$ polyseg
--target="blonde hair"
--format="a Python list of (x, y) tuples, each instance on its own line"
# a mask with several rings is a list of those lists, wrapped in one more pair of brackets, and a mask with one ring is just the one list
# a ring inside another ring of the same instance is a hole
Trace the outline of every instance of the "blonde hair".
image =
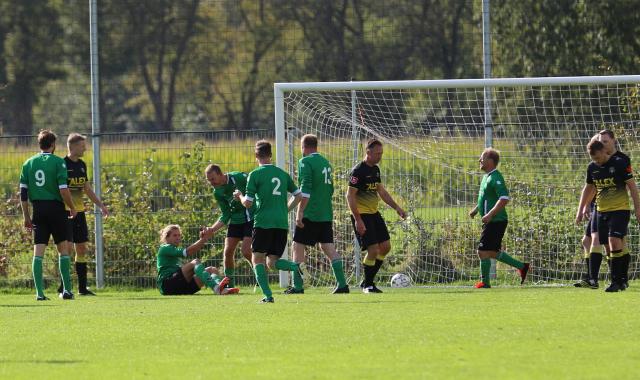
[(172, 231), (177, 230), (181, 233), (181, 229), (179, 225), (173, 224), (172, 225), (168, 225), (161, 230), (160, 233), (160, 242), (162, 243), (166, 243), (166, 240)]
[(78, 133), (72, 133), (68, 136), (67, 143), (68, 146), (76, 143), (82, 141), (86, 141), (86, 137)]

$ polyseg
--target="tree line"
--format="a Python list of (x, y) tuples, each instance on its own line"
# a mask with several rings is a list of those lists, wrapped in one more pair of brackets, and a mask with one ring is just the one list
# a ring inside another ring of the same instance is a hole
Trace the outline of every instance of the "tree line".
[[(269, 128), (273, 123), (273, 83), (289, 81), (327, 81), (482, 78), (482, 1), (467, 0), (126, 0), (98, 1), (98, 17), (102, 131), (109, 132)], [(46, 126), (59, 131), (90, 130), (89, 7), (85, 0), (0, 0), (0, 135), (26, 135)], [(490, 7), (493, 77), (634, 74), (640, 66), (640, 1), (634, 0), (601, 1), (591, 0), (543, 0), (539, 1), (493, 0)]]

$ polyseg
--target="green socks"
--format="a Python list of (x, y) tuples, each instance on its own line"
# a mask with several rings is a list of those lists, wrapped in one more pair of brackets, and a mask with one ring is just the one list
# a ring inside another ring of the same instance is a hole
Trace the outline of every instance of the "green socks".
[(491, 259), (487, 258), (485, 259), (481, 259), (480, 262), (481, 273), (482, 281), (485, 285), (489, 286), (490, 284), (490, 275), (491, 263)]
[(43, 263), (42, 265), (43, 258), (39, 256), (34, 256), (32, 264), (32, 270), (37, 297), (44, 297), (43, 274)]
[(341, 258), (332, 261), (331, 264), (333, 272), (338, 284), (338, 287), (342, 287), (341, 288), (346, 286), (346, 281), (343, 268), (343, 263)]
[(516, 268), (521, 270), (524, 266), (524, 264), (510, 256), (506, 253), (506, 252), (503, 251), (499, 252), (496, 258), (499, 261)]
[(284, 259), (278, 259), (275, 264), (276, 269), (285, 271), (289, 271), (293, 272), (293, 282), (295, 290), (299, 290), (303, 289), (303, 280), (299, 268), (299, 264), (295, 263), (295, 262)]
[(194, 267), (194, 273), (198, 279), (200, 279), (205, 285), (213, 290), (216, 285), (220, 283), (220, 279), (219, 276), (215, 275), (212, 276), (211, 274), (204, 270), (204, 266), (201, 264), (199, 264)]
[(225, 276), (229, 278), (229, 287), (235, 287), (234, 276), (235, 272), (235, 268), (226, 268), (225, 266), (224, 272)]
[(65, 292), (66, 291), (71, 291), (71, 286), (70, 271), (71, 261), (69, 255), (59, 255), (59, 269), (62, 279)]
[(272, 292), (269, 286), (268, 278), (265, 265), (263, 264), (255, 264), (254, 269), (256, 279), (262, 290), (264, 295), (268, 298), (272, 297)]

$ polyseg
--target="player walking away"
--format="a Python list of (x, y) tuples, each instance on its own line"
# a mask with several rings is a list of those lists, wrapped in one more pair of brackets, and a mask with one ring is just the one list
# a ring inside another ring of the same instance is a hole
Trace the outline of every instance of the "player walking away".
[(158, 250), (157, 257), (157, 286), (162, 295), (188, 295), (195, 294), (204, 286), (211, 288), (215, 294), (222, 295), (239, 293), (239, 288), (225, 288), (229, 281), (227, 277), (221, 277), (216, 267), (204, 267), (197, 258), (182, 265), (182, 259), (194, 254), (201, 249), (204, 245), (213, 235), (213, 231), (205, 228), (200, 231), (199, 240), (186, 248), (179, 248), (182, 238), (181, 226), (175, 225), (168, 225), (160, 231), (161, 245)]
[[(330, 261), (337, 283), (333, 293), (349, 293), (349, 288), (345, 278), (342, 259), (336, 250), (333, 238), (333, 218), (332, 197), (334, 190), (332, 172), (332, 167), (328, 160), (317, 151), (318, 141), (316, 135), (308, 134), (301, 138), (301, 149), (303, 157), (298, 161), (298, 180), (302, 198), (298, 206), (296, 214), (296, 227), (293, 239), (293, 251), (294, 261), (299, 264), (305, 263), (305, 246), (315, 246), (318, 242), (322, 250)], [(291, 287), (284, 293), (301, 293), (295, 287)]]
[[(295, 290), (303, 290), (303, 282), (298, 263), (281, 258), (287, 243), (288, 226), (288, 212), (296, 206), (301, 198), (300, 191), (295, 185), (289, 174), (271, 163), (272, 153), (271, 144), (265, 140), (261, 140), (255, 143), (255, 156), (260, 166), (249, 174), (245, 195), (239, 190), (235, 191), (234, 196), (248, 209), (252, 208), (255, 200), (256, 207), (254, 218), (254, 227), (252, 245), (252, 260), (257, 281), (263, 291), (264, 297), (260, 302), (265, 303), (273, 303), (274, 299), (269, 284), (265, 264), (271, 269), (275, 269), (293, 272)], [(293, 196), (287, 205), (287, 193), (291, 193)]]
[(205, 170), (205, 174), (208, 181), (214, 188), (214, 196), (221, 210), (221, 215), (217, 221), (210, 227), (214, 233), (228, 225), (224, 248), (224, 275), (230, 279), (229, 286), (234, 288), (235, 284), (235, 262), (234, 253), (239, 243), (242, 242), (241, 251), (244, 258), (250, 263), (252, 257), (251, 244), (251, 240), (253, 229), (253, 221), (254, 207), (247, 209), (233, 196), (234, 190), (240, 190), (243, 194), (246, 190), (247, 174), (242, 172), (234, 171), (224, 174), (219, 165), (211, 164)]
[(629, 162), (622, 157), (609, 155), (603, 143), (599, 141), (593, 141), (588, 144), (587, 148), (592, 160), (587, 169), (586, 183), (582, 191), (580, 202), (576, 216), (576, 222), (580, 223), (585, 216), (586, 203), (595, 193), (598, 213), (598, 230), (600, 242), (611, 256), (610, 270), (612, 282), (605, 292), (616, 292), (627, 289), (627, 276), (630, 259), (630, 254), (624, 248), (624, 239), (627, 234), (630, 215), (630, 209), (627, 188), (633, 200), (636, 218), (640, 221), (640, 197), (633, 176), (633, 172)]
[(508, 190), (502, 175), (497, 169), (499, 161), (499, 152), (492, 148), (487, 148), (482, 153), (479, 160), (481, 170), (485, 172), (480, 187), (477, 205), (468, 213), (472, 219), (479, 212), (482, 218), (483, 227), (479, 244), (478, 253), (481, 269), (481, 281), (475, 284), (475, 288), (490, 288), (490, 276), (491, 258), (516, 268), (521, 278), (521, 285), (525, 281), (530, 265), (519, 261), (502, 251), (502, 240), (508, 224), (508, 216), (505, 208), (510, 199)]
[[(85, 212), (84, 197), (85, 193), (94, 204), (98, 206), (105, 217), (109, 215), (107, 208), (105, 206), (94, 192), (89, 182), (86, 164), (81, 158), (86, 150), (86, 137), (77, 133), (73, 133), (68, 136), (67, 142), (68, 154), (64, 159), (67, 170), (68, 186), (77, 215), (67, 220), (68, 234), (70, 238), (68, 252), (72, 253), (75, 244), (75, 267), (78, 279), (78, 294), (85, 296), (95, 296), (95, 294), (87, 288), (87, 257), (86, 259), (88, 237), (89, 235)], [(58, 293), (62, 293), (63, 289), (63, 284), (61, 283), (58, 289)]]
[[(43, 254), (52, 235), (59, 254), (59, 269), (63, 282), (63, 290), (59, 297), (66, 300), (73, 299), (70, 276), (70, 259), (68, 253), (67, 221), (68, 215), (73, 218), (77, 215), (67, 183), (67, 169), (63, 159), (54, 155), (56, 136), (51, 130), (41, 130), (38, 136), (38, 141), (41, 152), (30, 158), (23, 164), (20, 179), (20, 195), (24, 221), (24, 226), (29, 232), (33, 231), (34, 247), (34, 256), (32, 266), (32, 270), (36, 291), (36, 300), (40, 301), (49, 300), (44, 294), (43, 275)], [(33, 218), (29, 214), (29, 200), (33, 206)], [(68, 214), (65, 210), (65, 203), (69, 210)]]
[(406, 213), (393, 199), (381, 183), (380, 170), (378, 166), (383, 154), (383, 145), (378, 139), (372, 139), (367, 142), (365, 159), (352, 168), (346, 198), (351, 214), (351, 220), (356, 236), (362, 251), (368, 251), (363, 261), (365, 277), (361, 285), (364, 293), (383, 293), (375, 286), (374, 279), (391, 248), (390, 238), (386, 224), (377, 208), (380, 198), (388, 205), (395, 210), (402, 219), (406, 219)]
[[(574, 284), (575, 287), (587, 288), (592, 289), (597, 289), (599, 285), (598, 281), (600, 266), (603, 259), (604, 251), (604, 247), (600, 244), (597, 225), (598, 215), (594, 196), (588, 207), (588, 219), (584, 235), (582, 241), (586, 269), (586, 273), (582, 280)], [(600, 137), (599, 133), (592, 137), (591, 141), (597, 141)]]

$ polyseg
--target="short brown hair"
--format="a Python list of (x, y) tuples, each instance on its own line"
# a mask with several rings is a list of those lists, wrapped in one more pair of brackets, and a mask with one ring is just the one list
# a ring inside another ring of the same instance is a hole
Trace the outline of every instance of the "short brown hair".
[(56, 140), (57, 136), (50, 130), (46, 129), (39, 131), (38, 137), (38, 141), (40, 149), (43, 150), (50, 149), (54, 144)]
[(597, 152), (603, 150), (604, 150), (604, 144), (601, 142), (597, 140), (596, 141), (592, 141), (587, 145), (587, 149), (588, 153), (592, 156)]
[(205, 172), (205, 174), (210, 174), (208, 173), (214, 172), (217, 174), (222, 174), (222, 171), (219, 165), (215, 164), (210, 164), (206, 167)]
[(368, 140), (366, 144), (366, 149), (369, 150), (373, 149), (376, 146), (381, 146), (383, 145), (381, 141), (377, 139), (373, 138), (369, 140)]
[(615, 139), (615, 136), (613, 131), (609, 129), (604, 129), (598, 132), (599, 135), (606, 135), (612, 139)]
[(172, 231), (177, 230), (181, 232), (181, 229), (179, 225), (173, 224), (172, 225), (168, 225), (161, 230), (160, 233), (160, 242), (165, 243), (166, 243), (166, 240)]
[(255, 147), (255, 152), (256, 156), (260, 158), (264, 158), (271, 157), (272, 155), (271, 143), (266, 140), (260, 140), (256, 142)]
[(495, 165), (497, 166), (499, 162), (500, 158), (500, 152), (497, 150), (493, 148), (489, 147), (490, 148), (486, 148), (483, 152), (484, 153), (486, 158), (492, 159)]
[(312, 134), (305, 134), (301, 139), (301, 141), (304, 147), (311, 148), (317, 148), (318, 144), (318, 139), (316, 135)]
[(86, 141), (86, 136), (84, 136), (78, 133), (72, 133), (68, 136), (67, 141), (67, 145), (71, 145), (81, 141)]

